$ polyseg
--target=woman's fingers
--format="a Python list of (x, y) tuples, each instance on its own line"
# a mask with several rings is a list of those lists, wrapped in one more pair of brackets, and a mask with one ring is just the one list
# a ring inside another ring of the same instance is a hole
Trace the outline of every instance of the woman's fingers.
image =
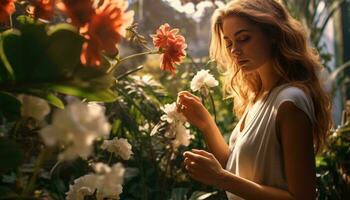
[(213, 154), (203, 150), (196, 149), (192, 149), (192, 153), (193, 152), (197, 154), (201, 155), (208, 158), (213, 158)]
[(187, 91), (182, 91), (178, 93), (178, 96), (192, 97), (193, 98), (199, 102), (201, 102), (201, 99), (198, 97)]
[(178, 107), (182, 105), (186, 106), (187, 107), (192, 107), (192, 106), (197, 104), (197, 106), (199, 102), (193, 97), (185, 96), (179, 96)]
[(205, 163), (206, 160), (208, 160), (208, 158), (203, 156), (199, 154), (194, 153), (189, 151), (187, 151), (183, 154), (186, 160), (186, 157), (189, 161), (187, 162), (192, 162), (192, 161), (196, 163), (201, 164)]

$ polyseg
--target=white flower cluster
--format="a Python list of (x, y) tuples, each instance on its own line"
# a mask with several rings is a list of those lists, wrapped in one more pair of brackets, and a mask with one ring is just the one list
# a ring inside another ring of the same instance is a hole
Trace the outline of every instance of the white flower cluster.
[(113, 153), (115, 153), (117, 157), (118, 155), (123, 158), (121, 159), (128, 160), (129, 160), (131, 156), (133, 153), (131, 149), (132, 149), (132, 146), (128, 143), (127, 139), (122, 138), (118, 139), (119, 138), (114, 138), (111, 140), (104, 140), (103, 145), (102, 143), (101, 148)]
[(199, 90), (204, 87), (209, 87), (209, 88), (217, 86), (219, 84), (217, 80), (215, 79), (213, 75), (209, 73), (209, 70), (204, 70), (202, 69), (195, 75), (191, 81), (190, 86), (191, 90), (194, 91), (194, 92)]
[(79, 156), (85, 159), (92, 153), (92, 145), (95, 139), (108, 135), (110, 130), (110, 126), (104, 114), (104, 107), (93, 103), (85, 103), (76, 101), (66, 106), (65, 110), (57, 110), (53, 115), (52, 124), (45, 127), (39, 131), (46, 145), (51, 146), (59, 144), (64, 146), (64, 151), (59, 156), (59, 160), (71, 160)]
[(170, 138), (174, 138), (172, 144), (174, 149), (175, 149), (182, 145), (184, 146), (188, 146), (192, 137), (189, 130), (188, 131), (184, 125), (184, 123), (187, 121), (185, 116), (181, 113), (177, 111), (176, 104), (176, 102), (175, 102), (171, 104), (166, 104), (162, 109), (165, 113), (162, 117), (161, 115), (161, 120), (166, 121), (170, 124), (168, 131), (166, 133), (166, 137)]
[(22, 103), (21, 110), (21, 115), (24, 117), (31, 117), (37, 120), (37, 121), (41, 121), (48, 115), (50, 111), (50, 107), (46, 100), (34, 96), (26, 95), (18, 95), (17, 99)]
[(73, 185), (70, 185), (69, 190), (66, 194), (66, 200), (84, 200), (85, 197), (93, 195), (96, 190), (96, 200), (102, 200), (106, 198), (111, 199), (120, 199), (120, 194), (122, 193), (123, 187), (122, 188), (124, 174), (126, 169), (119, 163), (116, 164), (111, 167), (102, 163), (98, 163), (94, 166), (96, 173), (88, 174), (79, 178), (75, 180)]
[(161, 120), (166, 121), (169, 123), (185, 122), (187, 121), (185, 116), (181, 113), (177, 111), (176, 106), (176, 102), (171, 103), (173, 104), (169, 104), (163, 105), (165, 106), (161, 108), (165, 114), (166, 115), (161, 116)]

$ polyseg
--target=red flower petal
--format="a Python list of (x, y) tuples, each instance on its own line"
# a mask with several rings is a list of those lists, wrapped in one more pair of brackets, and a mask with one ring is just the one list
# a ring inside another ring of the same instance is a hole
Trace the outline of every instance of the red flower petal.
[(9, 16), (14, 12), (15, 12), (15, 6), (14, 4), (15, 0), (1, 0), (0, 3), (0, 23), (5, 22), (7, 22), (9, 20)]
[(98, 8), (96, 10), (95, 15), (91, 16), (91, 21), (87, 24), (86, 29), (83, 33), (87, 39), (87, 45), (85, 49), (83, 49), (82, 59), (81, 60), (83, 64), (95, 65), (97, 66), (101, 64), (100, 53), (103, 52), (110, 54), (115, 54), (117, 50), (116, 44), (120, 41), (122, 37), (125, 37), (126, 30), (125, 32), (126, 27), (131, 25), (133, 21), (133, 11), (124, 12), (127, 8), (127, 2), (124, 0), (105, 0), (103, 4)]
[(185, 50), (187, 46), (185, 42), (185, 38), (182, 36), (176, 34), (180, 31), (177, 29), (170, 29), (170, 28), (169, 24), (164, 24), (157, 30), (155, 35), (152, 36), (154, 45), (160, 49), (162, 50), (163, 54), (161, 57), (161, 62), (160, 67), (162, 70), (166, 70), (170, 71), (174, 74), (176, 73), (176, 69), (175, 65), (181, 63), (186, 54)]
[(57, 7), (62, 11), (68, 15), (72, 21), (72, 24), (78, 27), (82, 27), (83, 26), (90, 21), (91, 17), (95, 14), (95, 11), (93, 7), (93, 1), (91, 0), (62, 0), (62, 2), (57, 3)]

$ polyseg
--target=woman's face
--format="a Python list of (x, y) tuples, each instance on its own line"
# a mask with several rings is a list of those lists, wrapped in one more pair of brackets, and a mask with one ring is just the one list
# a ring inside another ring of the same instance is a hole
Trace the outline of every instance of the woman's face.
[(260, 28), (252, 23), (248, 20), (244, 18), (237, 16), (230, 16), (223, 19), (223, 31), (226, 47), (232, 57), (234, 61), (240, 68), (244, 73), (249, 73), (254, 71), (264, 66), (270, 66), (272, 58), (271, 53), (271, 39), (266, 36)]

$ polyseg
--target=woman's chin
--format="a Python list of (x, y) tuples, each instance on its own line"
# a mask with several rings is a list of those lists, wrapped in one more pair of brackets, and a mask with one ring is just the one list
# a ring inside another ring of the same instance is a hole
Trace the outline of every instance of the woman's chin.
[(242, 66), (240, 67), (242, 71), (242, 72), (246, 74), (252, 73), (256, 70), (254, 69), (253, 69), (247, 66)]

